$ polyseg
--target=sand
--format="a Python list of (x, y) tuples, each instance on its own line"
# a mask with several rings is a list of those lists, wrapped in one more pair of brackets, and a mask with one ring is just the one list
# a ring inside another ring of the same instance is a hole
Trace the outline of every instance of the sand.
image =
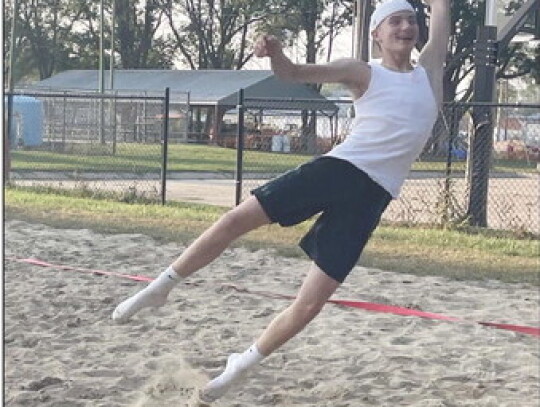
[[(276, 313), (287, 305), (287, 301), (234, 291), (227, 284), (287, 294), (295, 294), (308, 267), (308, 260), (277, 257), (272, 251), (228, 250), (216, 261), (173, 291), (166, 306), (156, 310), (145, 309), (126, 324), (115, 324), (109, 317), (116, 304), (145, 285), (117, 277), (52, 269), (6, 260), (4, 301), (5, 311), (5, 398), (6, 406), (104, 407), (131, 406), (181, 407), (197, 405), (193, 396), (204, 382), (219, 373), (229, 353), (246, 349)], [(329, 305), (305, 331), (263, 362), (242, 387), (233, 390), (213, 406), (243, 407), (266, 406), (309, 407), (414, 406), (469, 406), (516, 407), (539, 406), (539, 340), (535, 337), (472, 324), (445, 322), (383, 314)], [(400, 305), (472, 320), (539, 326), (539, 294), (536, 287), (492, 281), (473, 282), (455, 281), (439, 277), (423, 277), (358, 267), (333, 297)], [(56, 264), (154, 276), (184, 249), (174, 244), (162, 244), (144, 235), (105, 235), (86, 230), (61, 230), (20, 221), (6, 221), (5, 255), (23, 258), (33, 257)]]

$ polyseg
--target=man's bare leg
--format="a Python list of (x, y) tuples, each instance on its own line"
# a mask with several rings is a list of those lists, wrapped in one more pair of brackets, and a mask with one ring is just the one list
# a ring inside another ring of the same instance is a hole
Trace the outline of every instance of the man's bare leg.
[(122, 322), (127, 320), (140, 310), (146, 307), (156, 307), (164, 305), (170, 291), (179, 280), (188, 276), (208, 264), (221, 254), (232, 241), (246, 233), (265, 224), (269, 224), (270, 220), (255, 197), (251, 197), (225, 214), (213, 225), (201, 235), (174, 261), (170, 267), (144, 289), (117, 306), (113, 313), (112, 318), (117, 321)]
[(327, 275), (316, 264), (312, 263), (309, 271), (299, 291), (297, 297), (291, 305), (274, 318), (256, 342), (258, 348), (261, 353), (267, 356), (301, 331), (310, 322), (318, 315), (328, 300), (340, 285), (340, 283)]
[(201, 397), (204, 401), (211, 402), (224, 395), (229, 388), (240, 381), (250, 369), (257, 365), (260, 361), (303, 330), (305, 326), (317, 316), (333, 293), (339, 287), (340, 283), (330, 277), (313, 263), (301, 287), (297, 297), (290, 306), (273, 319), (254, 345), (242, 354), (232, 354), (228, 359), (226, 367), (222, 374), (208, 383), (201, 393)]

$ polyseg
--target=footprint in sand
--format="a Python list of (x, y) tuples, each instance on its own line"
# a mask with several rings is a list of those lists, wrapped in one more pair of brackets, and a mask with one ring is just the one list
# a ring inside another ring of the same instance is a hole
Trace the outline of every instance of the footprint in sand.
[(156, 373), (149, 383), (143, 389), (143, 393), (140, 399), (131, 407), (210, 407), (210, 405), (199, 400), (199, 393), (201, 388), (208, 382), (209, 378), (180, 358), (169, 358), (153, 361), (156, 365)]

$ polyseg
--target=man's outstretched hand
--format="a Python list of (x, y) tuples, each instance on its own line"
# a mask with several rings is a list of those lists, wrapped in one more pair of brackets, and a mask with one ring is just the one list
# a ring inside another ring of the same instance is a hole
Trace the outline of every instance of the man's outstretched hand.
[(261, 35), (256, 42), (254, 48), (254, 55), (259, 58), (266, 57), (272, 57), (282, 53), (282, 48), (281, 44), (279, 40), (273, 36), (269, 35)]

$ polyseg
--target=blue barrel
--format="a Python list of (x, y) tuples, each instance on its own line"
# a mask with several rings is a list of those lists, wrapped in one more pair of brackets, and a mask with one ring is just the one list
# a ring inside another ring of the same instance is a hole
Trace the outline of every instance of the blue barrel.
[[(12, 146), (22, 146), (33, 147), (42, 145), (43, 141), (43, 103), (39, 100), (35, 98), (27, 96), (15, 95), (13, 99), (12, 116), (10, 134), (10, 141)], [(7, 114), (7, 107), (8, 97), (6, 96), (4, 100), (6, 112)]]

